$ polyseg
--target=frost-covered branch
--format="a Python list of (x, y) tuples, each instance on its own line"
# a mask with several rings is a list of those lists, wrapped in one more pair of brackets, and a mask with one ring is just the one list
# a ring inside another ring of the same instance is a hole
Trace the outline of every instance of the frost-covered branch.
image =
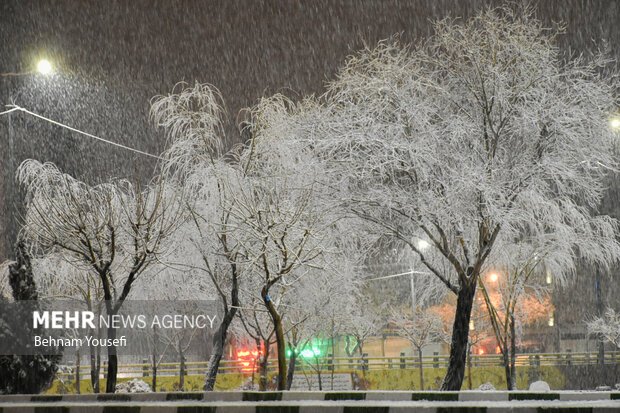
[(595, 318), (587, 323), (587, 328), (589, 333), (601, 336), (612, 343), (618, 348), (620, 348), (620, 313), (616, 313), (612, 308), (608, 308), (605, 312), (604, 316)]

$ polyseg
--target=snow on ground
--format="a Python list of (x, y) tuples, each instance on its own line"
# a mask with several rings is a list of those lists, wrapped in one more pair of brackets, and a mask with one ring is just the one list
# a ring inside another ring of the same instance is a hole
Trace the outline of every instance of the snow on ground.
[(307, 400), (285, 401), (243, 402), (212, 402), (190, 401), (178, 401), (110, 402), (61, 402), (39, 403), (0, 403), (0, 407), (7, 408), (26, 406), (30, 408), (63, 406), (68, 407), (101, 406), (151, 406), (170, 407), (193, 406), (217, 406), (226, 408), (230, 407), (267, 406), (313, 406), (318, 407), (361, 406), (365, 407), (416, 408), (461, 407), (483, 407), (503, 409), (508, 409), (517, 407), (528, 408), (568, 408), (588, 407), (599, 408), (614, 408), (620, 410), (620, 400), (552, 401), (531, 400), (503, 402), (489, 401), (446, 402), (414, 401), (357, 401), (353, 400), (339, 401)]

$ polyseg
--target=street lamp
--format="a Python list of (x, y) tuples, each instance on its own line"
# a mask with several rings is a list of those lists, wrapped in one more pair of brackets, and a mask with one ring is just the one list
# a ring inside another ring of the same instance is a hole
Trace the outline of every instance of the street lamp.
[(52, 67), (51, 63), (47, 60), (43, 59), (38, 62), (37, 67), (37, 71), (42, 74), (46, 75), (51, 73), (52, 71)]
[(615, 115), (610, 118), (609, 123), (610, 128), (616, 132), (620, 132), (620, 115)]
[[(417, 307), (415, 293), (415, 288), (414, 275), (417, 272), (412, 269), (410, 271), (411, 276), (410, 280), (411, 296), (412, 310), (414, 315)], [(429, 243), (423, 239), (418, 239), (416, 242), (417, 247), (420, 251), (424, 251), (430, 247)]]

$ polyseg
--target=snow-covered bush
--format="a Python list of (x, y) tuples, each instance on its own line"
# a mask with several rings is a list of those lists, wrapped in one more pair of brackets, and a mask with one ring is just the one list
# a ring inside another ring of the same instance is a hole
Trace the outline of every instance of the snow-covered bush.
[(133, 379), (128, 381), (116, 384), (116, 393), (147, 393), (152, 392), (151, 388), (150, 388), (149, 384), (142, 380), (138, 379)]

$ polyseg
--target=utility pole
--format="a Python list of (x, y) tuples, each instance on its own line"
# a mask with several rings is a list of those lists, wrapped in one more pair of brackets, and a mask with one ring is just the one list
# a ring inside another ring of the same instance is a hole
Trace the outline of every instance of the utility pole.
[[(14, 168), (15, 148), (12, 120), (12, 112), (6, 114), (7, 121), (6, 126), (7, 145), (8, 153), (3, 155), (9, 157), (2, 164), (7, 166), (2, 168), (1, 174), (2, 184), (0, 187), (0, 207), (3, 211), (0, 223), (0, 262), (12, 255), (11, 250), (10, 232), (13, 215), (12, 211), (13, 183), (12, 177)], [(2, 96), (8, 97), (6, 103), (10, 103), (12, 94), (11, 87), (11, 76), (7, 74), (1, 74), (2, 86)], [(6, 107), (2, 105), (0, 112), (6, 111)]]
[[(595, 290), (597, 313), (598, 317), (603, 317), (603, 303), (601, 289), (601, 277), (599, 264), (597, 263), (595, 266)], [(599, 337), (598, 346), (598, 351), (597, 364), (601, 365), (604, 364), (605, 352), (603, 337)]]
[[(14, 200), (15, 194), (14, 182), (15, 164), (15, 139), (12, 120), (12, 112), (6, 113), (7, 119), (8, 159), (8, 165), (4, 171), (3, 178), (5, 184), (3, 189), (1, 206), (4, 210), (0, 236), (2, 237), (2, 242), (0, 242), (0, 260), (13, 257), (12, 247), (14, 243), (12, 236), (14, 232), (15, 222)], [(12, 103), (12, 75), (1, 74), (3, 82), (6, 86), (7, 92), (8, 103)], [(3, 106), (0, 111), (3, 111), (7, 108)]]
[(412, 313), (413, 314), (415, 315), (416, 309), (416, 300), (415, 291), (414, 274), (414, 270), (411, 270), (411, 279), (410, 277), (411, 292)]
[[(16, 201), (17, 191), (15, 185), (16, 156), (15, 149), (15, 139), (12, 121), (12, 112), (7, 112), (8, 161), (8, 166), (2, 178), (7, 183), (5, 188), (0, 187), (1, 193), (0, 192), (1, 207), (4, 208), (3, 219), (3, 225), (0, 225), (0, 259), (12, 257), (13, 253), (12, 248), (17, 232)], [(28, 76), (36, 73), (47, 75), (53, 72), (52, 64), (48, 61), (43, 59), (39, 61), (35, 70), (23, 72), (14, 72), (0, 73), (1, 83), (6, 85), (8, 102), (12, 104), (12, 78), (17, 77)], [(1, 106), (0, 112), (6, 111), (6, 107)]]
[[(5, 253), (7, 257), (13, 257), (12, 246), (13, 243), (11, 237), (15, 223), (14, 204), (14, 184), (15, 162), (15, 145), (12, 120), (12, 113), (8, 113), (8, 129), (9, 151), (9, 170), (5, 203)], [(10, 77), (6, 77), (9, 103), (10, 102), (12, 93), (11, 86), (12, 81)]]

